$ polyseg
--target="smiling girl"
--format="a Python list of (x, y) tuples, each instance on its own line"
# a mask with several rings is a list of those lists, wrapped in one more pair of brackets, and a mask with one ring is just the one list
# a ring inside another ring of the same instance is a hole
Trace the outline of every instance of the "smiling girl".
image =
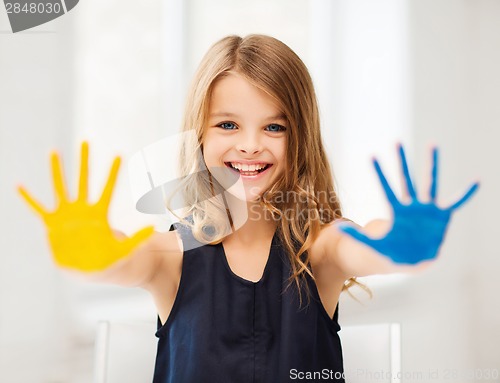
[(110, 229), (106, 215), (119, 164), (116, 160), (102, 197), (96, 205), (87, 203), (88, 145), (83, 143), (79, 195), (75, 201), (68, 201), (58, 155), (53, 155), (52, 164), (58, 207), (50, 214), (21, 187), (21, 194), (44, 219), (55, 259), (61, 266), (91, 273), (92, 278), (130, 286), (141, 286), (152, 294), (158, 310), (158, 346), (154, 383), (245, 382), (290, 382), (294, 371), (309, 372), (311, 376), (327, 371), (328, 381), (344, 382), (338, 319), (338, 296), (359, 276), (417, 270), (436, 258), (453, 211), (469, 199), (478, 187), (477, 182), (456, 202), (448, 208), (437, 207), (437, 149), (433, 150), (432, 182), (426, 202), (419, 200), (410, 177), (403, 148), (398, 146), (408, 202), (402, 203), (393, 193), (376, 159), (374, 165), (393, 212), (392, 221), (374, 220), (362, 228), (343, 218), (335, 190), (331, 171), (321, 138), (318, 108), (311, 78), (304, 64), (288, 46), (269, 36), (252, 35), (245, 37), (229, 36), (214, 44), (203, 59), (194, 80), (186, 107), (184, 132), (195, 131), (195, 135), (186, 135), (181, 150), (181, 174), (190, 175), (180, 189), (188, 206), (168, 233), (153, 233), (152, 228), (145, 228), (131, 238)]

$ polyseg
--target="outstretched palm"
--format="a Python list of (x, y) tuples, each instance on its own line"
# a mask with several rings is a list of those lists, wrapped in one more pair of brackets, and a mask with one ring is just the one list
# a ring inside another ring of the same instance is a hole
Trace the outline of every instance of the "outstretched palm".
[(407, 191), (411, 200), (409, 204), (404, 204), (398, 200), (384, 175), (377, 160), (373, 160), (376, 171), (393, 211), (393, 226), (383, 238), (370, 238), (355, 227), (342, 223), (339, 227), (342, 231), (388, 257), (396, 263), (409, 264), (415, 264), (421, 261), (435, 258), (442, 242), (452, 213), (468, 200), (477, 190), (479, 183), (472, 184), (466, 193), (458, 200), (447, 208), (441, 208), (436, 205), (437, 187), (437, 173), (438, 150), (433, 148), (432, 179), (428, 202), (421, 202), (418, 198), (410, 176), (403, 147), (399, 145), (399, 152), (403, 174), (406, 182)]
[(56, 153), (52, 154), (51, 159), (52, 172), (57, 201), (57, 205), (54, 211), (49, 212), (36, 201), (23, 187), (19, 187), (19, 192), (27, 202), (43, 219), (47, 228), (49, 240), (56, 263), (61, 266), (83, 271), (97, 271), (102, 270), (131, 253), (134, 248), (153, 233), (153, 227), (147, 227), (141, 230), (131, 237), (121, 240), (115, 237), (107, 219), (109, 205), (121, 161), (118, 157), (114, 160), (106, 186), (98, 202), (94, 204), (88, 203), (88, 144), (84, 142), (81, 149), (81, 164), (78, 196), (76, 200), (70, 201), (67, 194), (59, 157)]

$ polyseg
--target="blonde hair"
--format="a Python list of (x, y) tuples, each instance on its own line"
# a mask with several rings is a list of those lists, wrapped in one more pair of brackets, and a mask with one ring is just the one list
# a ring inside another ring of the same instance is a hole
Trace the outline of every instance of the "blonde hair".
[[(225, 203), (214, 197), (222, 191), (221, 187), (205, 168), (203, 157), (199, 155), (203, 150), (202, 144), (207, 123), (211, 96), (215, 83), (230, 72), (236, 72), (273, 98), (286, 117), (287, 123), (287, 144), (285, 170), (276, 183), (263, 193), (260, 204), (280, 222), (277, 231), (289, 257), (292, 271), (287, 288), (293, 283), (298, 287), (299, 298), (302, 303), (301, 287), (305, 287), (309, 300), (309, 290), (306, 281), (306, 274), (313, 278), (307, 251), (318, 235), (322, 226), (342, 217), (341, 208), (334, 186), (331, 169), (322, 143), (318, 107), (312, 80), (304, 63), (287, 45), (272, 37), (263, 35), (249, 35), (244, 38), (237, 36), (228, 36), (215, 43), (204, 56), (194, 78), (187, 100), (183, 125), (184, 132), (194, 129), (195, 134), (186, 135), (181, 147), (181, 175), (187, 176), (180, 188), (186, 208), (180, 218), (182, 223), (190, 225), (195, 239), (203, 243), (216, 244), (233, 232)], [(354, 277), (346, 282), (344, 289), (356, 282)], [(292, 200), (278, 198), (284, 194), (295, 196)], [(192, 222), (184, 220), (190, 215)]]

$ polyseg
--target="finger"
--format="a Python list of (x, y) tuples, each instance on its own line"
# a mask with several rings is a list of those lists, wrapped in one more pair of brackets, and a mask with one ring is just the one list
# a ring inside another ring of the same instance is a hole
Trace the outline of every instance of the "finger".
[(62, 166), (60, 158), (57, 152), (53, 152), (51, 155), (51, 164), (53, 179), (54, 188), (56, 193), (56, 196), (59, 202), (63, 202), (67, 200), (67, 196), (63, 173), (62, 170)]
[(110, 201), (116, 181), (121, 161), (120, 157), (116, 157), (113, 162), (106, 185), (104, 189), (101, 197), (99, 201), (100, 204), (104, 204), (105, 206), (109, 206)]
[(88, 142), (84, 141), (81, 146), (81, 153), (80, 174), (79, 185), (78, 196), (78, 200), (86, 201), (88, 196), (88, 150), (89, 150), (88, 146)]
[(438, 180), (438, 150), (437, 148), (433, 148), (432, 155), (432, 163), (431, 180), (430, 195), (430, 201), (434, 202), (436, 200), (438, 183), (437, 178)]
[(19, 185), (17, 190), (20, 194), (32, 209), (41, 216), (44, 217), (48, 214), (44, 207), (28, 193), (24, 187), (20, 186)]
[(149, 226), (140, 230), (131, 237), (130, 238), (126, 240), (126, 246), (129, 251), (135, 248), (140, 244), (146, 240), (148, 238), (154, 233), (154, 228), (153, 226)]
[(417, 198), (415, 190), (410, 176), (407, 162), (403, 146), (399, 142), (398, 147), (399, 152), (404, 178), (405, 178), (407, 191), (412, 200), (416, 200)]
[(374, 241), (373, 239), (367, 236), (355, 227), (343, 223), (338, 225), (339, 230), (340, 230), (346, 234), (359, 241), (363, 243), (372, 247), (373, 247)]
[(399, 201), (398, 201), (385, 176), (383, 173), (378, 161), (374, 158), (372, 160), (377, 174), (384, 190), (387, 197), (392, 206), (399, 205)]
[(462, 205), (473, 196), (474, 193), (478, 190), (479, 186), (479, 182), (475, 182), (477, 183), (472, 184), (466, 193), (457, 201), (448, 208), (448, 210), (454, 210), (458, 208)]

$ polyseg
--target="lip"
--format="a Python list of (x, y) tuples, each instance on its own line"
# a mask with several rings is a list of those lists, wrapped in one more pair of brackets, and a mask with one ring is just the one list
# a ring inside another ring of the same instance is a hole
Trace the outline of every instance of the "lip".
[[(248, 180), (255, 180), (259, 179), (265, 175), (269, 171), (267, 170), (271, 169), (274, 165), (266, 162), (258, 161), (228, 161), (224, 163), (230, 170), (234, 172), (243, 179)], [(230, 166), (230, 163), (242, 163), (250, 165), (251, 164), (264, 164), (262, 163), (269, 165), (265, 170), (255, 175), (251, 176), (242, 175), (242, 174)]]
[(226, 166), (229, 163), (240, 163), (249, 165), (258, 164), (265, 164), (272, 165), (272, 164), (265, 161), (260, 161), (238, 160), (233, 160), (229, 161), (225, 161)]

